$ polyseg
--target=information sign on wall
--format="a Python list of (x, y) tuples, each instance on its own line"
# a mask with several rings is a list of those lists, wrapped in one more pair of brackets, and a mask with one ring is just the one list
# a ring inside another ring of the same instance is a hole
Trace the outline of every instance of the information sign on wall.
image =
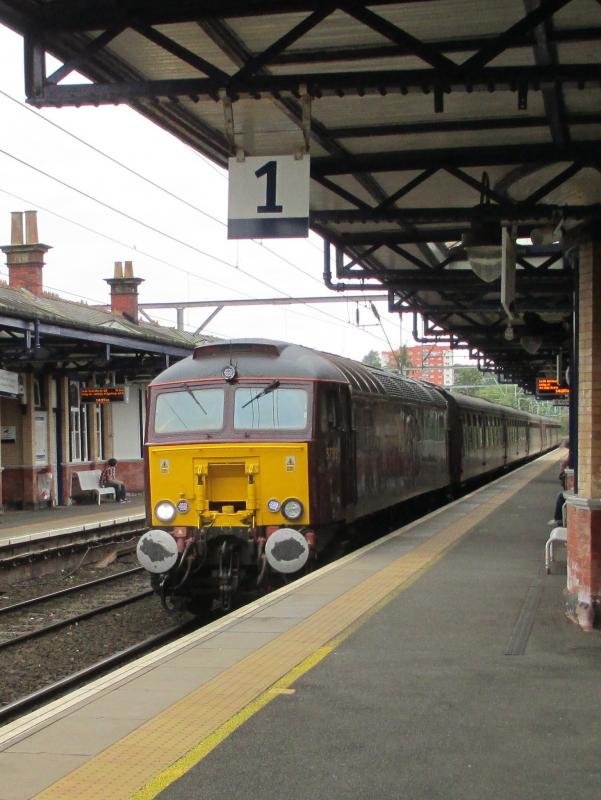
[(536, 396), (542, 399), (548, 398), (550, 399), (569, 396), (570, 392), (569, 387), (559, 386), (557, 379), (547, 378), (537, 378), (536, 385)]
[(108, 387), (103, 388), (97, 387), (80, 389), (80, 396), (81, 402), (98, 403), (127, 402), (127, 396), (126, 387), (122, 386)]
[(306, 153), (301, 159), (290, 156), (247, 157), (243, 161), (233, 157), (229, 161), (228, 234), (229, 239), (308, 237), (309, 208), (310, 158)]
[(20, 396), (19, 383), (19, 377), (18, 373), (14, 373), (0, 368), (0, 396), (13, 398), (17, 398)]
[(16, 426), (0, 426), (0, 441), (7, 443), (12, 443), (16, 442)]

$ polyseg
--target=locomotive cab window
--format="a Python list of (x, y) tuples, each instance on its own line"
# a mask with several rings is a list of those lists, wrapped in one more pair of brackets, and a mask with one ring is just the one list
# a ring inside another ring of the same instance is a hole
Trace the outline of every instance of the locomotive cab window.
[(307, 427), (308, 413), (308, 395), (304, 389), (292, 388), (279, 388), (273, 384), (265, 387), (251, 387), (237, 388), (235, 392), (234, 409), (234, 428), (246, 430), (276, 430), (280, 429), (293, 430), (303, 430)]
[(197, 389), (187, 388), (182, 390), (161, 393), (157, 396), (154, 417), (154, 430), (161, 434), (181, 433), (191, 431), (201, 431), (218, 430), (223, 427), (224, 411), (224, 394), (223, 389)]

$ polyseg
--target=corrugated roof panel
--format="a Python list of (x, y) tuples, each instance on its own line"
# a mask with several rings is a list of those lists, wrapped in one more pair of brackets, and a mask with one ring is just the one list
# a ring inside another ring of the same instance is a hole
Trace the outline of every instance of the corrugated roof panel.
[[(497, 209), (519, 199), (542, 205), (521, 220), (520, 237), (528, 236), (534, 215), (551, 225), (560, 213), (569, 215), (566, 226), (589, 222), (592, 208), (580, 215), (565, 205), (599, 203), (601, 175), (591, 168), (577, 170), (582, 156), (589, 165), (597, 162), (601, 142), (599, 70), (601, 66), (601, 4), (596, 0), (572, 0), (556, 12), (555, 4), (521, 0), (432, 0), (372, 5), (361, 2), (333, 12), (257, 71), (246, 87), (234, 86), (233, 109), (236, 141), (250, 156), (294, 152), (302, 143), (299, 85), (275, 81), (293, 73), (300, 83), (318, 72), (311, 108), (313, 126), (311, 206), (316, 229), (333, 236), (347, 230), (358, 236), (344, 241), (349, 258), (370, 250), (362, 233), (401, 230), (399, 222), (365, 222), (366, 210), (378, 221), (378, 206), (422, 173), (433, 175), (393, 204), (396, 209), (437, 209), (440, 225), (423, 221), (401, 231), (418, 239), (449, 234), (449, 241), (458, 241), (463, 230), (483, 216), (502, 221)], [(224, 2), (222, 18), (196, 21), (194, 4), (149, 3), (143, 12), (158, 19), (190, 8), (189, 22), (158, 26), (155, 30), (232, 76), (247, 57), (262, 53), (314, 12), (315, 3), (305, 12), (278, 14), (279, 6), (258, 0), (239, 7), (240, 18), (227, 18), (229, 3)], [(406, 243), (402, 252), (381, 244), (367, 262), (355, 268), (352, 278), (373, 281), (374, 271), (409, 302), (463, 305), (457, 293), (457, 262), (447, 260), (445, 246)], [(90, 103), (128, 97), (129, 87), (119, 87), (119, 77), (127, 81), (136, 69), (143, 78), (203, 77), (194, 68), (131, 31), (112, 42), (106, 52), (95, 53), (86, 66), (92, 79), (111, 86), (72, 89), (66, 104), (75, 103), (87, 89)], [(222, 164), (232, 147), (226, 142), (223, 104), (213, 99), (228, 79), (206, 86), (197, 103), (185, 95), (171, 96), (172, 86), (140, 101), (142, 112)], [(527, 280), (516, 301), (549, 315), (562, 306), (564, 323), (545, 339), (547, 365), (554, 370), (556, 352), (569, 353), (571, 264), (558, 260), (547, 277), (559, 278), (554, 299)], [(490, 338), (495, 345), (490, 352), (533, 370), (534, 359), (525, 361), (518, 341), (508, 343), (502, 336), (502, 313), (451, 317), (463, 330), (475, 320), (469, 344), (485, 353)], [(435, 292), (426, 284), (405, 294), (401, 273), (410, 268), (412, 280), (416, 271), (406, 253), (423, 260), (430, 248), (440, 264), (441, 289)], [(113, 24), (109, 4), (72, 0), (64, 5), (64, 16), (76, 28), (75, 10), (101, 31)], [(58, 15), (44, 39), (52, 51), (68, 60), (80, 51), (85, 34), (60, 29)], [(498, 299), (498, 287), (476, 286), (463, 261), (460, 279), (466, 281), (468, 301)], [(361, 209), (352, 221), (318, 223), (318, 210), (354, 208)], [(379, 19), (416, 38), (417, 50), (386, 29), (375, 30)], [(56, 87), (41, 88), (31, 102), (59, 103), (65, 96), (53, 98)], [(520, 38), (504, 50), (503, 34), (521, 22)], [(7, 21), (26, 30), (30, 4)], [(457, 74), (452, 65), (463, 63), (483, 48), (468, 74)], [(549, 17), (535, 27), (523, 21), (531, 9)], [(352, 72), (365, 71), (365, 86), (359, 86)], [(555, 175), (566, 181), (563, 186), (545, 186)], [(376, 72), (390, 70), (385, 87)], [(343, 198), (318, 182), (340, 187)], [(578, 66), (568, 81), (563, 67)], [(125, 17), (136, 4), (122, 4)], [(447, 166), (440, 159), (445, 150), (450, 152)], [(378, 126), (383, 136), (375, 136), (369, 128)], [(419, 75), (402, 75), (409, 69), (419, 69)], [(341, 73), (339, 81), (331, 81), (332, 71)], [(372, 158), (390, 152), (389, 161)], [(455, 215), (455, 208), (475, 209)], [(352, 158), (367, 155), (369, 163)], [(208, 6), (198, 3), (201, 15)], [(416, 151), (414, 163), (406, 156)]]
[(601, 112), (601, 87), (589, 84), (581, 90), (567, 93), (565, 99), (566, 110), (572, 114), (582, 113)]

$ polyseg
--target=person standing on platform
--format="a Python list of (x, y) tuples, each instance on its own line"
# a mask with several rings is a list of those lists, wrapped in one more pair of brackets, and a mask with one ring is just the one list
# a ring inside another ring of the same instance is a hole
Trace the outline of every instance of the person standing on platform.
[(117, 502), (126, 503), (124, 502), (129, 502), (126, 497), (126, 490), (125, 483), (121, 480), (117, 479), (116, 474), (117, 460), (113, 458), (109, 458), (107, 463), (101, 474), (100, 481), (100, 486), (103, 487), (114, 488)]

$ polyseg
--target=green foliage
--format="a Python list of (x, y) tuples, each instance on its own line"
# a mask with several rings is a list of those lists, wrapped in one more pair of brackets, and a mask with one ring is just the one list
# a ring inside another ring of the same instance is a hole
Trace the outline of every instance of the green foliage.
[(493, 374), (479, 372), (476, 368), (466, 367), (455, 371), (455, 382), (453, 391), (484, 399), (496, 404), (509, 406), (527, 412), (544, 416), (560, 417), (567, 420), (567, 410), (559, 410), (550, 403), (538, 401), (534, 396), (525, 393), (519, 386), (512, 384), (499, 384)]
[(362, 363), (371, 366), (375, 367), (382, 368), (382, 363), (380, 355), (376, 350), (370, 350), (362, 359)]
[(396, 372), (404, 372), (407, 368), (412, 366), (411, 357), (406, 345), (402, 345), (400, 348), (392, 353), (386, 353), (386, 362), (384, 366), (385, 369)]
[(476, 385), (483, 384), (483, 373), (474, 367), (462, 367), (460, 368), (456, 368), (454, 374), (454, 385), (459, 386), (469, 386), (471, 387)]

